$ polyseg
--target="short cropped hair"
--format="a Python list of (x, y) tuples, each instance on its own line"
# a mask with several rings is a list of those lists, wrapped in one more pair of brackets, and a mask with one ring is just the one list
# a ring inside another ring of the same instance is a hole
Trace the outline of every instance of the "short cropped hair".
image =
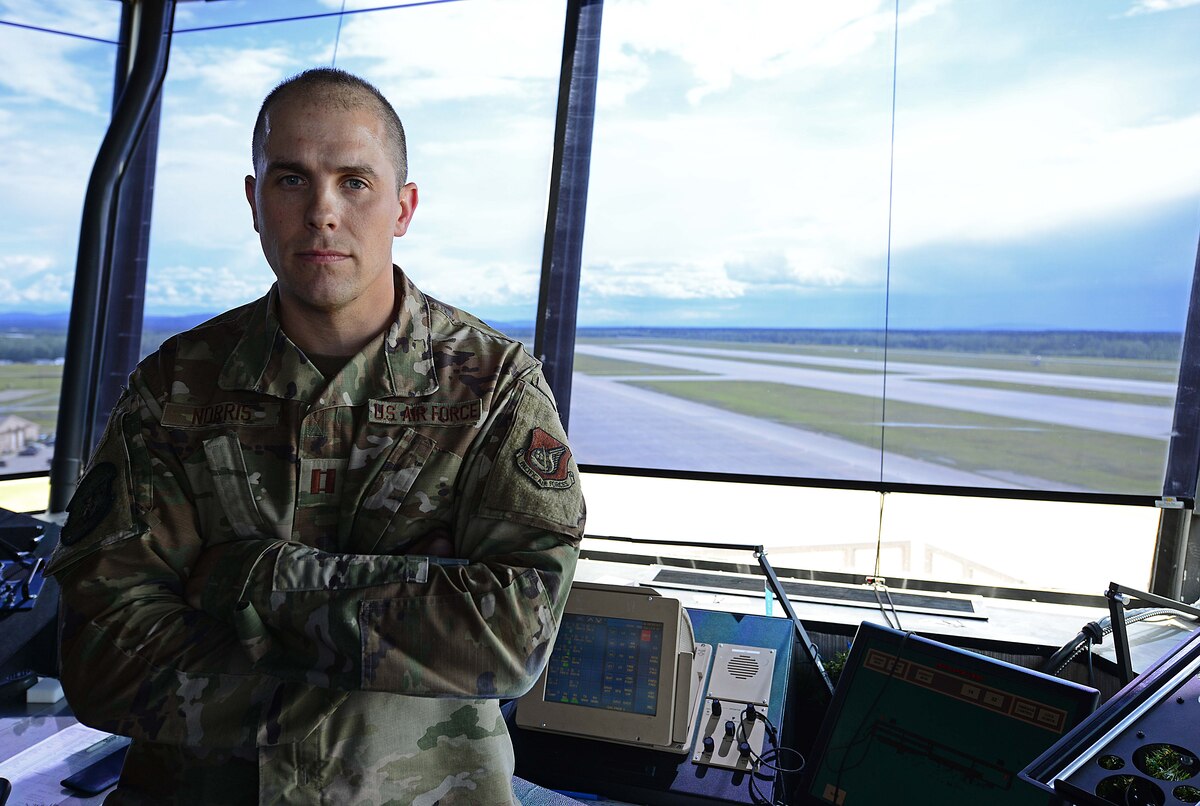
[(281, 82), (266, 96), (259, 110), (252, 137), (252, 158), (256, 173), (261, 160), (265, 160), (266, 118), (271, 108), (286, 97), (297, 94), (322, 102), (336, 104), (347, 110), (362, 106), (373, 107), (382, 122), (397, 174), (397, 188), (403, 187), (407, 180), (407, 157), (405, 133), (400, 119), (389, 101), (374, 85), (355, 75), (336, 68), (321, 67), (307, 70)]

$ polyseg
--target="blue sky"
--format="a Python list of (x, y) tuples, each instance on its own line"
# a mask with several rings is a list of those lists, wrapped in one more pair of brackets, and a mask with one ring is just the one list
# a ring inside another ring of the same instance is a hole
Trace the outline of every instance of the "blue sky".
[[(1191, 0), (1020, 1), (903, 0), (897, 22), (891, 2), (861, 0), (833, 3), (692, 1), (687, 16), (666, 0), (606, 0), (579, 324), (816, 327), (874, 327), (888, 319), (896, 327), (1000, 327), (1181, 330), (1200, 231), (1200, 4)], [(536, 306), (564, 13), (562, 0), (474, 0), (359, 14), (335, 18), (200, 32), (186, 29), (336, 10), (342, 2), (224, 1), (180, 4), (165, 96), (147, 295), (148, 314), (222, 310), (260, 295), (271, 284), (242, 194), (250, 130), (260, 97), (285, 75), (334, 60), (376, 82), (390, 96), (409, 129), (412, 175), (423, 195), (412, 230), (395, 244), (394, 256), (426, 290), (494, 322), (530, 321)], [(0, 246), (0, 309), (54, 311), (69, 305), (80, 210), (90, 166), (107, 121), (114, 46), (0, 25), (0, 198), (7, 213)], [(0, 19), (115, 40), (119, 3), (61, 0), (38, 4), (0, 0)], [(897, 42), (895, 137), (892, 141), (893, 36)], [(348, 10), (390, 4), (347, 1)]]

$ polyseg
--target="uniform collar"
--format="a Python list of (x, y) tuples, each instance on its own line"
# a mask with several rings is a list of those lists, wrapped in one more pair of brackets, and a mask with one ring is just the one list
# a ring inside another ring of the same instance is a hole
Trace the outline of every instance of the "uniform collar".
[(252, 391), (284, 399), (300, 399), (315, 403), (361, 405), (371, 398), (425, 396), (437, 390), (438, 384), (433, 360), (430, 309), (427, 298), (407, 277), (402, 270), (394, 266), (394, 282), (399, 303), (397, 319), (350, 361), (326, 387), (326, 381), (282, 330), (277, 314), (278, 292), (275, 286), (250, 309), (247, 328), (224, 364), (218, 383), (222, 389)]

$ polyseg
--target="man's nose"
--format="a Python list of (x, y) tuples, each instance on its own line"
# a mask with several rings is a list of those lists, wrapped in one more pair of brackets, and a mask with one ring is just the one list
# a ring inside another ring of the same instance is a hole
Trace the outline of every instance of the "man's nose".
[(307, 211), (307, 223), (309, 227), (316, 229), (336, 229), (338, 225), (338, 211), (337, 198), (334, 189), (319, 185), (312, 190)]

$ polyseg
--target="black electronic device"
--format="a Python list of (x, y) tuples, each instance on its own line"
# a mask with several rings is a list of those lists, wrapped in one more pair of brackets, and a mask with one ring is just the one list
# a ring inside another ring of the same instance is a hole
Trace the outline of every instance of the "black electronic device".
[(805, 802), (838, 806), (884, 803), (919, 803), (923, 806), (1046, 806), (1052, 798), (1018, 776), (1020, 771), (1036, 756), (1094, 711), (1099, 698), (1097, 690), (922, 637), (863, 621), (858, 630), (810, 759)]
[(44, 576), (43, 569), (58, 540), (59, 526), (41, 521), (31, 516), (0, 509), (0, 678), (28, 670), (44, 676), (54, 676), (57, 671), (56, 623), (58, 590), (55, 580)]
[(1124, 687), (1098, 710), (1028, 765), (1020, 777), (1079, 806), (1104, 806), (1130, 803), (1151, 806), (1176, 806), (1200, 803), (1200, 662), (1200, 630), (1195, 631)]
[(118, 782), (128, 748), (128, 742), (115, 744), (112, 750), (61, 781), (63, 786), (88, 796), (100, 794)]
[(0, 612), (32, 609), (45, 583), (43, 571), (44, 559), (36, 553), (45, 531), (45, 525), (15, 513), (0, 511)]

